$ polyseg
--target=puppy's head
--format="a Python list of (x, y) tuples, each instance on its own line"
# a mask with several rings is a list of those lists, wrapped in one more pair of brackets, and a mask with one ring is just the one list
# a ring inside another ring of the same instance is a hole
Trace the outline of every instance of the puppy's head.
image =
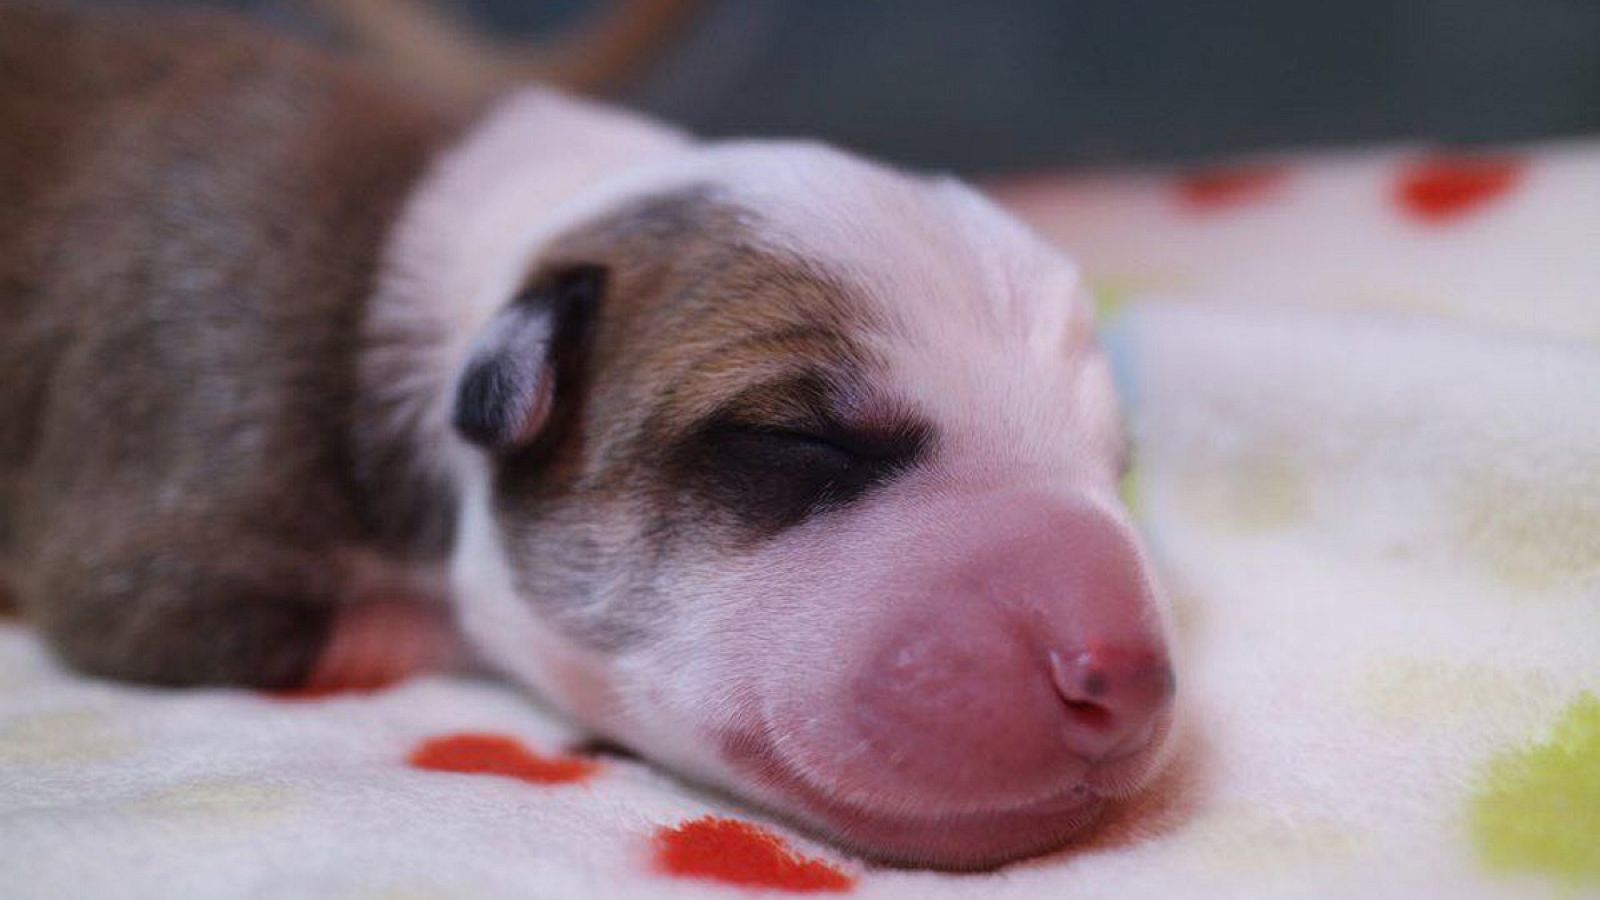
[(775, 808), (879, 859), (950, 866), (988, 865), (1056, 845), (1151, 773), (1167, 736), (1173, 687), (1159, 602), (1115, 490), (1125, 451), (1111, 382), (1073, 266), (963, 186), (895, 174), (816, 147), (740, 145), (699, 151), (669, 173), (589, 201), (537, 249), (523, 285), (476, 338), (454, 390), (456, 430), (477, 446), (455, 566), (467, 629), (488, 656), (603, 733)]

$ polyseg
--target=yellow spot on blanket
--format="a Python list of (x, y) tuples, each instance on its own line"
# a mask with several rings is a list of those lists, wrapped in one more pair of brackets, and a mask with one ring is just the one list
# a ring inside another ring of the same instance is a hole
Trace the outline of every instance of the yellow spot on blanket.
[(1092, 287), (1091, 292), (1094, 298), (1096, 319), (1102, 325), (1111, 321), (1124, 309), (1135, 290), (1131, 283), (1112, 281), (1095, 283)]
[(1499, 755), (1491, 761), (1471, 805), (1470, 824), (1475, 845), (1486, 865), (1493, 870), (1537, 872), (1555, 876), (1571, 886), (1600, 884), (1600, 698), (1586, 692), (1567, 708), (1547, 741)]
[(209, 781), (180, 786), (149, 795), (136, 804), (137, 811), (191, 818), (213, 824), (220, 822), (256, 823), (273, 820), (293, 808), (293, 793), (277, 786), (239, 781)]
[(1366, 669), (1358, 683), (1359, 694), (1372, 712), (1383, 719), (1401, 726), (1455, 728), (1467, 723), (1492, 724), (1499, 734), (1512, 735), (1524, 734), (1552, 710), (1551, 697), (1557, 688), (1555, 682), (1545, 673), (1534, 671), (1512, 671), (1475, 662), (1405, 658), (1376, 661)]
[(1110, 276), (1094, 280), (1088, 287), (1094, 301), (1096, 320), (1099, 325), (1103, 326), (1108, 324), (1122, 313), (1132, 300), (1148, 294), (1167, 294), (1184, 291), (1193, 285), (1193, 279), (1175, 272), (1158, 273), (1144, 272)]
[(89, 762), (117, 756), (125, 750), (124, 741), (110, 728), (102, 715), (94, 711), (75, 710), (39, 714), (0, 727), (0, 763), (27, 763), (36, 764)]
[(1214, 871), (1259, 877), (1270, 874), (1284, 874), (1310, 867), (1340, 862), (1361, 853), (1367, 844), (1365, 837), (1334, 820), (1312, 815), (1286, 815), (1252, 807), (1228, 806), (1216, 809), (1196, 820), (1183, 834), (1182, 841), (1188, 855), (1205, 868)]
[(1464, 479), (1456, 495), (1461, 540), (1467, 552), (1502, 580), (1519, 587), (1540, 589), (1557, 588), (1600, 576), (1600, 468), (1580, 476), (1547, 480), (1523, 479), (1495, 470), (1474, 473)]
[(1311, 511), (1310, 492), (1304, 473), (1287, 460), (1271, 456), (1246, 454), (1187, 472), (1179, 486), (1181, 499), (1187, 512), (1201, 521), (1242, 533), (1262, 533), (1286, 527), (1305, 517)]
[(1122, 500), (1131, 515), (1137, 518), (1141, 513), (1140, 500), (1141, 502), (1139, 472), (1138, 467), (1130, 467), (1120, 480), (1119, 485), (1119, 493)]

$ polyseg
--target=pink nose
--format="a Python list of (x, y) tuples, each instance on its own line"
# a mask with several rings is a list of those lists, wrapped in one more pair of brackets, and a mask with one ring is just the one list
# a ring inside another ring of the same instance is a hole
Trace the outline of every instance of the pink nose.
[(913, 595), (894, 599), (908, 608), (906, 616), (878, 634), (878, 647), (855, 682), (855, 721), (865, 745), (890, 762), (888, 776), (922, 788), (1024, 796), (1072, 783), (1093, 765), (1133, 756), (1157, 743), (1169, 718), (1174, 685), (1154, 598), (1137, 548), (1126, 528), (1097, 508), (1050, 499), (1013, 497), (995, 500), (965, 516), (962, 528), (942, 528), (928, 540), (967, 546), (932, 565)]
[(1170, 703), (1173, 691), (1173, 677), (1164, 657), (1152, 651), (1102, 646), (1069, 653), (1050, 651), (1050, 672), (1055, 688), (1064, 704), (1066, 721), (1063, 733), (1065, 743), (1074, 753), (1087, 760), (1105, 760), (1133, 754), (1150, 744), (1155, 726)]

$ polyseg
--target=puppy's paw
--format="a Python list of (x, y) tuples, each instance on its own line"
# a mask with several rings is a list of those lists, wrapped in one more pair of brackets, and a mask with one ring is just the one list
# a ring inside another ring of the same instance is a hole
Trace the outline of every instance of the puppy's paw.
[(468, 656), (446, 613), (412, 603), (376, 601), (357, 604), (340, 611), (325, 646), (303, 688), (313, 692), (352, 690), (375, 690), (420, 674), (455, 671), (465, 667)]

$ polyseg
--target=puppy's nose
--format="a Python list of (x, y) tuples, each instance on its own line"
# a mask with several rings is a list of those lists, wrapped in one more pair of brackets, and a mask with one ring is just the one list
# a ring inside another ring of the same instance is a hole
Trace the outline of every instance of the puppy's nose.
[(894, 627), (885, 629), (855, 684), (855, 731), (865, 747), (876, 749), (891, 766), (885, 777), (958, 794), (997, 796), (1045, 792), (1081, 776), (1088, 767), (1152, 751), (1164, 737), (1171, 714), (1174, 686), (1155, 599), (1133, 536), (1126, 528), (1093, 507), (1010, 499), (962, 551), (947, 553), (942, 571), (930, 572)]
[(1064, 704), (1066, 722), (1063, 734), (1067, 746), (1077, 755), (1089, 761), (1103, 761), (1133, 754), (1152, 743), (1154, 726), (1172, 699), (1174, 681), (1170, 665), (1159, 652), (1119, 646), (1103, 646), (1075, 651), (1049, 651), (1050, 675), (1055, 689)]

